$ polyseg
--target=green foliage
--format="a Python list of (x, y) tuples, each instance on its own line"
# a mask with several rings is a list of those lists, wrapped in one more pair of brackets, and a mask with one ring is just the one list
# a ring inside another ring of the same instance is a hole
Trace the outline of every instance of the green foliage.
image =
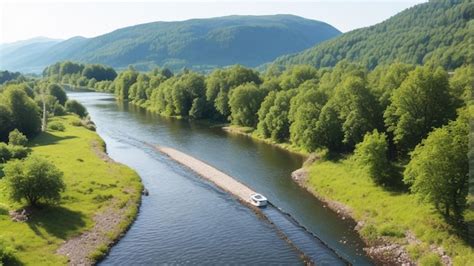
[(292, 90), (275, 92), (271, 92), (264, 100), (259, 111), (258, 110), (259, 122), (256, 129), (264, 136), (278, 142), (288, 141), (290, 132), (289, 133), (290, 122), (288, 116), (291, 98), (298, 92), (294, 89)]
[(55, 121), (48, 123), (48, 129), (54, 131), (64, 131), (65, 129), (65, 127), (61, 122)]
[(422, 266), (442, 266), (443, 264), (438, 254), (432, 253), (429, 254), (424, 256), (419, 260), (419, 265)]
[(386, 135), (383, 133), (379, 133), (376, 129), (371, 133), (367, 133), (364, 137), (363, 141), (357, 144), (354, 154), (355, 161), (357, 162), (360, 167), (366, 169), (370, 177), (378, 184), (383, 184), (387, 179), (387, 171), (390, 165), (387, 157), (388, 149), (388, 144)]
[(0, 85), (5, 83), (6, 82), (13, 80), (15, 80), (21, 77), (21, 73), (17, 72), (12, 72), (8, 71), (4, 70), (6, 71), (0, 71)]
[(48, 86), (48, 93), (56, 98), (59, 103), (60, 104), (64, 106), (67, 100), (67, 96), (64, 90), (60, 85), (53, 83)]
[(432, 202), (438, 210), (442, 211), (448, 217), (453, 213), (455, 219), (462, 219), (462, 215), (467, 206), (466, 198), (468, 193), (468, 179), (469, 167), (467, 153), (468, 155), (469, 129), (467, 119), (461, 118), (445, 126), (434, 130), (415, 149), (411, 154), (411, 159), (407, 166), (404, 174), (405, 182), (411, 185), (411, 191), (418, 194), (422, 198)]
[(470, 31), (472, 33), (473, 3), (469, 1), (436, 0), (420, 4), (401, 12), (385, 21), (370, 27), (355, 30), (337, 37), (299, 53), (278, 58), (273, 64), (280, 65), (309, 64), (319, 68), (333, 66), (343, 59), (355, 62), (359, 62), (371, 69), (379, 65), (387, 64), (397, 61), (412, 64), (421, 64), (428, 63), (443, 66), (448, 69), (454, 69), (468, 62), (473, 62), (473, 54), (470, 48)]
[(307, 81), (298, 88), (298, 94), (291, 99), (289, 114), (288, 116), (291, 123), (290, 130), (290, 142), (300, 147), (310, 152), (324, 146), (319, 138), (320, 137), (318, 124), (321, 112), (321, 110), (327, 101), (327, 95), (318, 89), (318, 83), (311, 81)]
[(0, 265), (8, 265), (13, 264), (16, 260), (14, 253), (15, 250), (13, 248), (6, 244), (4, 240), (0, 239)]
[(235, 88), (232, 92), (229, 100), (229, 104), (231, 113), (231, 120), (232, 124), (237, 125), (252, 127), (256, 127), (258, 120), (256, 114), (260, 107), (261, 103), (265, 97), (267, 93), (265, 90), (261, 89), (254, 83), (246, 83)]
[(393, 133), (395, 142), (399, 147), (400, 151), (405, 152), (412, 150), (432, 129), (447, 123), (451, 119), (455, 117), (455, 111), (454, 100), (450, 92), (447, 73), (439, 68), (434, 71), (429, 67), (418, 67), (409, 73), (408, 77), (403, 81), (399, 88), (394, 91), (391, 97), (391, 103), (386, 110), (384, 115), (386, 124), (388, 131)]
[(359, 77), (353, 76), (347, 76), (336, 88), (333, 102), (343, 122), (342, 127), (344, 134), (343, 142), (350, 147), (354, 147), (356, 143), (360, 142), (363, 138), (366, 132), (370, 132), (374, 129), (380, 129), (382, 122), (381, 110), (374, 96), (368, 88), (365, 80)]
[[(106, 66), (98, 64), (88, 64), (90, 65), (86, 65), (82, 72), (82, 76), (83, 76), (90, 80), (102, 81), (107, 80), (114, 80), (117, 76), (117, 74), (113, 68)], [(89, 86), (92, 87), (94, 86)]]
[[(40, 130), (41, 123), (39, 110), (34, 101), (30, 98), (21, 85), (8, 85), (3, 92), (3, 97), (0, 97), (0, 120), (6, 120), (6, 125), (19, 130), (27, 136), (31, 137), (38, 133)], [(2, 132), (6, 132), (2, 123)], [(10, 118), (4, 116), (10, 113)], [(1, 108), (2, 105), (6, 107)]]
[(129, 69), (125, 71), (120, 73), (114, 81), (115, 87), (115, 93), (118, 98), (122, 100), (127, 100), (129, 95), (129, 90), (131, 86), (135, 83), (138, 76), (138, 74), (135, 70), (131, 69)]
[(474, 65), (470, 64), (471, 65), (466, 65), (455, 70), (450, 80), (451, 89), (451, 93), (457, 101), (456, 105), (466, 104), (467, 105), (473, 102), (474, 96)]
[(0, 163), (4, 163), (8, 161), (11, 157), (10, 149), (9, 149), (7, 144), (3, 142), (0, 142)]
[(69, 112), (76, 114), (82, 118), (83, 117), (87, 116), (87, 111), (85, 107), (77, 101), (75, 100), (68, 100), (65, 105), (66, 111)]
[(9, 133), (9, 144), (12, 145), (26, 146), (26, 145), (28, 141), (27, 137), (23, 134), (17, 129), (15, 129)]
[(10, 153), (10, 158), (13, 159), (22, 159), (28, 156), (29, 152), (29, 150), (27, 147), (15, 145), (8, 145), (8, 149)]
[[(339, 31), (330, 25), (319, 21), (310, 20), (290, 15), (275, 15), (271, 16), (228, 16), (224, 17), (170, 22), (154, 22), (124, 28), (93, 38), (73, 38), (56, 44), (54, 49), (41, 50), (30, 52), (30, 57), (14, 60), (14, 54), (4, 55), (6, 63), (1, 65), (7, 69), (22, 68), (44, 68), (44, 66), (55, 62), (58, 58), (73, 59), (81, 62), (106, 64), (123, 69), (130, 65), (141, 71), (148, 71), (157, 66), (161, 66), (177, 71), (187, 67), (200, 72), (207, 72), (213, 68), (239, 64), (254, 67), (272, 60), (281, 55), (298, 52), (320, 42), (339, 35)], [(78, 69), (68, 69), (57, 67), (57, 72), (64, 73), (80, 74), (82, 70), (77, 64)]]
[(235, 88), (243, 84), (252, 82), (258, 85), (262, 82), (258, 74), (258, 73), (253, 70), (237, 65), (227, 69), (218, 69), (211, 73), (206, 80), (206, 94), (207, 100), (214, 103), (214, 107), (223, 118), (227, 119), (230, 115), (229, 98), (229, 93)]
[(52, 164), (46, 160), (36, 156), (32, 156), (22, 161), (11, 161), (7, 163), (4, 169), (6, 179), (9, 185), (12, 199), (19, 202), (24, 199), (25, 199), (30, 206), (36, 206), (40, 203), (58, 203), (61, 197), (60, 193), (65, 190), (65, 185), (62, 179), (63, 174)]

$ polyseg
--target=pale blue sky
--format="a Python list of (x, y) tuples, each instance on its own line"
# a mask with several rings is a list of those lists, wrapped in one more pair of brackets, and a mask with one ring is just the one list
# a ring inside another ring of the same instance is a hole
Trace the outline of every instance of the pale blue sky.
[(11, 42), (22, 40), (38, 36), (44, 36), (52, 38), (66, 39), (75, 36), (92, 37), (106, 33), (122, 27), (154, 21), (173, 21), (194, 18), (203, 18), (239, 14), (237, 15), (291, 14), (326, 22), (345, 32), (353, 29), (372, 25), (384, 20), (409, 7), (427, 1), (421, 0), (382, 0), (360, 1), (353, 0), (319, 1), (302, 0), (298, 1), (278, 0), (243, 0), (239, 1), (231, 0), (209, 1), (197, 0), (177, 1), (161, 0), (141, 2), (121, 2), (105, 0), (93, 1), (64, 0), (60, 1), (51, 0), (47, 1), (39, 0), (32, 2), (20, 0), (0, 0), (0, 43)]

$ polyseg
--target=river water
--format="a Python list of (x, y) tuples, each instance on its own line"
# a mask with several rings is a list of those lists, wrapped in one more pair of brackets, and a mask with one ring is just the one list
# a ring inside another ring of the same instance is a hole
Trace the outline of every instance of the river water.
[(300, 254), (294, 247), (286, 242), (272, 225), (258, 217), (255, 213), (232, 197), (152, 148), (148, 144), (172, 147), (197, 158), (232, 176), (253, 189), (265, 195), (273, 204), (292, 216), (296, 221), (334, 250), (341, 257), (355, 265), (372, 264), (362, 250), (364, 244), (352, 229), (355, 225), (350, 221), (341, 219), (314, 197), (291, 180), (290, 173), (302, 165), (303, 157), (247, 137), (227, 133), (220, 128), (197, 122), (164, 118), (137, 107), (116, 101), (111, 94), (75, 92), (67, 95), (85, 105), (97, 127), (97, 131), (106, 143), (110, 157), (136, 170), (151, 195), (143, 199), (137, 219), (125, 236), (112, 248), (110, 253), (99, 265), (198, 264), (202, 265), (231, 264), (278, 264), (285, 265), (304, 264)]

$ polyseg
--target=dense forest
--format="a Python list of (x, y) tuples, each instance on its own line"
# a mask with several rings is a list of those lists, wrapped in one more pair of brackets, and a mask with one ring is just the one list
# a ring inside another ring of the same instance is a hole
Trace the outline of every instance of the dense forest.
[(23, 46), (9, 52), (3, 52), (0, 68), (26, 72), (39, 72), (48, 65), (63, 60), (72, 60), (89, 63), (98, 63), (107, 64), (119, 69), (132, 65), (141, 70), (149, 70), (156, 66), (164, 66), (174, 70), (179, 70), (184, 67), (200, 70), (206, 70), (234, 64), (242, 64), (248, 66), (256, 66), (275, 59), (279, 56), (304, 50), (320, 42), (339, 35), (339, 31), (326, 23), (289, 15), (273, 15), (271, 16), (233, 16), (172, 22), (155, 22), (127, 27), (93, 38), (75, 37), (58, 43), (50, 42), (44, 42)]
[(282, 66), (294, 64), (309, 64), (318, 67), (327, 67), (336, 65), (342, 59), (361, 63), (368, 68), (372, 69), (381, 64), (387, 64), (396, 60), (404, 63), (415, 64), (423, 64), (432, 63), (443, 66), (447, 69), (453, 69), (460, 66), (465, 62), (473, 62), (473, 55), (469, 32), (473, 32), (474, 3), (469, 0), (432, 0), (427, 3), (417, 5), (406, 10), (379, 24), (365, 28), (355, 30), (296, 54), (283, 56), (277, 59), (272, 66), (276, 68)]
[[(132, 68), (122, 72), (113, 80), (95, 81), (87, 78), (89, 66), (67, 62), (59, 63), (46, 69), (44, 75), (54, 81), (77, 79), (99, 91), (114, 92), (117, 98), (129, 101), (165, 116), (194, 119), (208, 119), (221, 122), (230, 122), (233, 126), (244, 127), (259, 137), (279, 143), (288, 143), (297, 149), (307, 152), (316, 152), (322, 156), (331, 157), (354, 153), (361, 166), (367, 167), (376, 183), (382, 186), (406, 186), (430, 199), (445, 216), (460, 221), (466, 206), (468, 174), (467, 153), (468, 149), (469, 117), (467, 107), (472, 97), (474, 70), (471, 64), (457, 68), (450, 76), (441, 66), (420, 66), (398, 63), (380, 66), (370, 71), (364, 66), (343, 60), (331, 69), (320, 69), (305, 65), (294, 66), (280, 73), (268, 72), (264, 76), (254, 70), (237, 65), (226, 69), (218, 69), (207, 75), (191, 71), (183, 71), (176, 75), (167, 69), (156, 69), (147, 73), (141, 73)], [(406, 165), (405, 174), (399, 175), (394, 165)], [(446, 156), (460, 159), (447, 161)], [(437, 187), (430, 186), (432, 182), (440, 183)], [(436, 153), (441, 147), (444, 152)], [(434, 167), (440, 170), (433, 172)]]

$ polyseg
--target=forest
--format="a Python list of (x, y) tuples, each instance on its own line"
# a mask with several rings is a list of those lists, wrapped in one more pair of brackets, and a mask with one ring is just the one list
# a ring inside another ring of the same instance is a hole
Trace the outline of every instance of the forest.
[[(465, 65), (449, 73), (441, 66), (417, 66), (397, 62), (389, 65), (382, 65), (371, 71), (364, 66), (343, 60), (333, 68), (318, 69), (307, 65), (295, 65), (282, 72), (268, 71), (264, 74), (238, 65), (223, 69), (218, 69), (207, 75), (187, 70), (175, 74), (167, 69), (156, 69), (147, 73), (139, 72), (131, 68), (120, 73), (112, 80), (112, 75), (99, 81), (87, 70), (92, 67), (70, 62), (59, 63), (46, 69), (43, 75), (53, 82), (64, 82), (93, 88), (98, 91), (113, 92), (118, 99), (127, 101), (166, 116), (188, 119), (206, 119), (242, 128), (258, 137), (277, 143), (286, 143), (295, 149), (307, 153), (315, 153), (324, 158), (335, 158), (352, 154), (361, 167), (366, 168), (375, 183), (383, 187), (401, 187), (419, 195), (429, 201), (450, 221), (462, 223), (464, 211), (467, 207), (468, 183), (468, 142), (470, 114), (467, 107), (472, 101), (474, 69), (471, 65)], [(405, 169), (401, 175), (399, 166)], [(454, 161), (447, 158), (459, 158)]]
[(395, 61), (411, 64), (434, 64), (443, 66), (447, 69), (453, 69), (473, 60), (473, 54), (470, 45), (470, 33), (473, 29), (474, 5), (471, 0), (432, 0), (427, 3), (416, 5), (378, 24), (365, 28), (358, 29), (344, 34), (296, 54), (282, 56), (271, 63), (271, 67), (277, 68), (288, 65), (297, 64), (309, 64), (318, 67), (331, 67), (336, 65), (340, 60), (345, 59), (362, 64), (370, 69), (382, 64), (388, 64)]

